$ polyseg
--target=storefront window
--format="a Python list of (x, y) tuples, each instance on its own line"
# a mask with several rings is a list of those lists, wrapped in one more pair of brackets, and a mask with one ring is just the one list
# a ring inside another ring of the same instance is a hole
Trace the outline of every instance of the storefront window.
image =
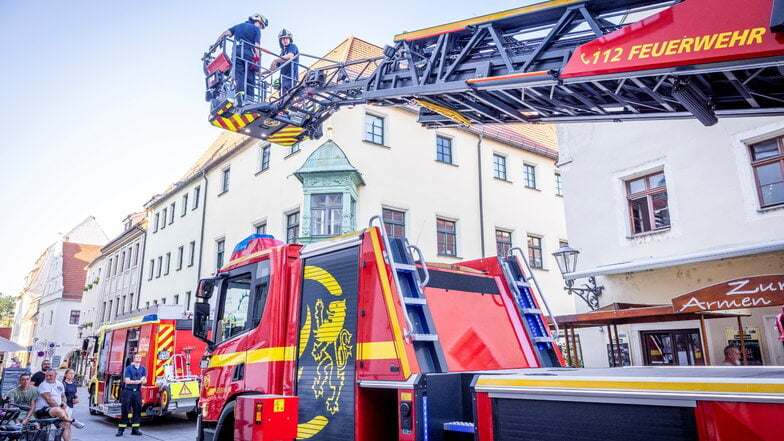
[(685, 330), (673, 330), (647, 331), (641, 333), (645, 365), (654, 366), (704, 366), (705, 362), (699, 329), (687, 329)]

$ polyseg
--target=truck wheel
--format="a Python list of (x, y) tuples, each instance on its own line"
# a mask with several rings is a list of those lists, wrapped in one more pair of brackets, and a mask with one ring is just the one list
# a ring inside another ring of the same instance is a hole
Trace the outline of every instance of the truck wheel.
[(197, 421), (198, 416), (199, 412), (195, 410), (194, 411), (190, 411), (186, 412), (186, 417), (191, 421)]
[(232, 401), (225, 406), (218, 420), (218, 423), (216, 427), (215, 441), (233, 441), (234, 429), (234, 410), (236, 402)]
[(169, 386), (165, 386), (161, 388), (160, 402), (162, 415), (167, 413), (171, 398), (171, 391)]
[(89, 391), (88, 404), (89, 414), (92, 415), (100, 415), (100, 412), (97, 411), (93, 409), (93, 406), (98, 404), (96, 402), (95, 404), (94, 388), (90, 387)]
[(205, 437), (203, 431), (204, 427), (201, 414), (197, 412), (196, 425), (196, 440), (194, 441), (204, 441)]

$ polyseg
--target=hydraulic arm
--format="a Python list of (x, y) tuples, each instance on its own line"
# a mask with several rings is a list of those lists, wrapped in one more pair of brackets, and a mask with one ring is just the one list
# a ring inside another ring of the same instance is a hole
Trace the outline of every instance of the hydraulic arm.
[[(718, 117), (784, 114), (784, 0), (762, 0), (744, 3), (743, 9), (731, 0), (688, 0), (681, 2), (654, 0), (555, 0), (395, 36), (395, 44), (384, 48), (383, 57), (345, 62), (320, 59), (301, 73), (297, 86), (283, 94), (257, 94), (257, 102), (232, 103), (231, 87), (218, 81), (211, 90), (225, 89), (224, 93), (209, 94), (211, 80), (208, 76), (208, 99), (212, 100), (211, 119), (215, 125), (275, 142), (275, 134), (284, 128), (293, 141), (321, 136), (320, 124), (341, 106), (364, 103), (419, 107), (419, 122), (429, 127), (486, 124), (695, 118), (705, 125), (715, 124)], [(260, 75), (259, 84), (273, 84), (274, 71)], [(205, 67), (216, 58), (205, 57)]]

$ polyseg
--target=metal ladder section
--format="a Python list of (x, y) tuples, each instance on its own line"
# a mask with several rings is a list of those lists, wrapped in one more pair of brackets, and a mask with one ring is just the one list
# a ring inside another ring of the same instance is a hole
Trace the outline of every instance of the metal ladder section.
[[(532, 281), (549, 316), (553, 317), (549, 307), (534, 276), (530, 266), (521, 248), (515, 247), (510, 250), (510, 254), (502, 260), (502, 267), (512, 290), (517, 307), (534, 348), (541, 367), (550, 367), (561, 366), (556, 349), (555, 340), (551, 335), (546, 325), (542, 310), (537, 307), (530, 281)], [(520, 264), (520, 260), (526, 266), (525, 272)], [(556, 329), (556, 335), (560, 334), (557, 326), (553, 318)]]
[[(423, 291), (429, 280), (429, 274), (422, 252), (417, 246), (409, 244), (406, 238), (388, 238), (381, 216), (373, 216), (370, 221), (371, 227), (374, 220), (378, 220), (380, 224), (380, 229), (387, 252), (386, 257), (392, 271), (393, 277), (406, 318), (407, 328), (404, 332), (404, 338), (412, 340), (421, 373), (446, 372), (448, 368), (444, 354), (426, 298)], [(412, 250), (416, 253), (424, 275), (424, 280), (421, 280), (416, 261), (412, 254)]]

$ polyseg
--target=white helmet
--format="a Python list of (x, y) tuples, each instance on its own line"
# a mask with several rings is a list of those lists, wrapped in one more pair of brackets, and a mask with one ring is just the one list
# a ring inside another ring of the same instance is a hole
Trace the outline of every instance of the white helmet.
[(249, 15), (249, 20), (256, 22), (260, 22), (261, 23), (263, 28), (266, 28), (268, 25), (268, 21), (263, 15), (259, 13), (256, 13), (250, 16)]

